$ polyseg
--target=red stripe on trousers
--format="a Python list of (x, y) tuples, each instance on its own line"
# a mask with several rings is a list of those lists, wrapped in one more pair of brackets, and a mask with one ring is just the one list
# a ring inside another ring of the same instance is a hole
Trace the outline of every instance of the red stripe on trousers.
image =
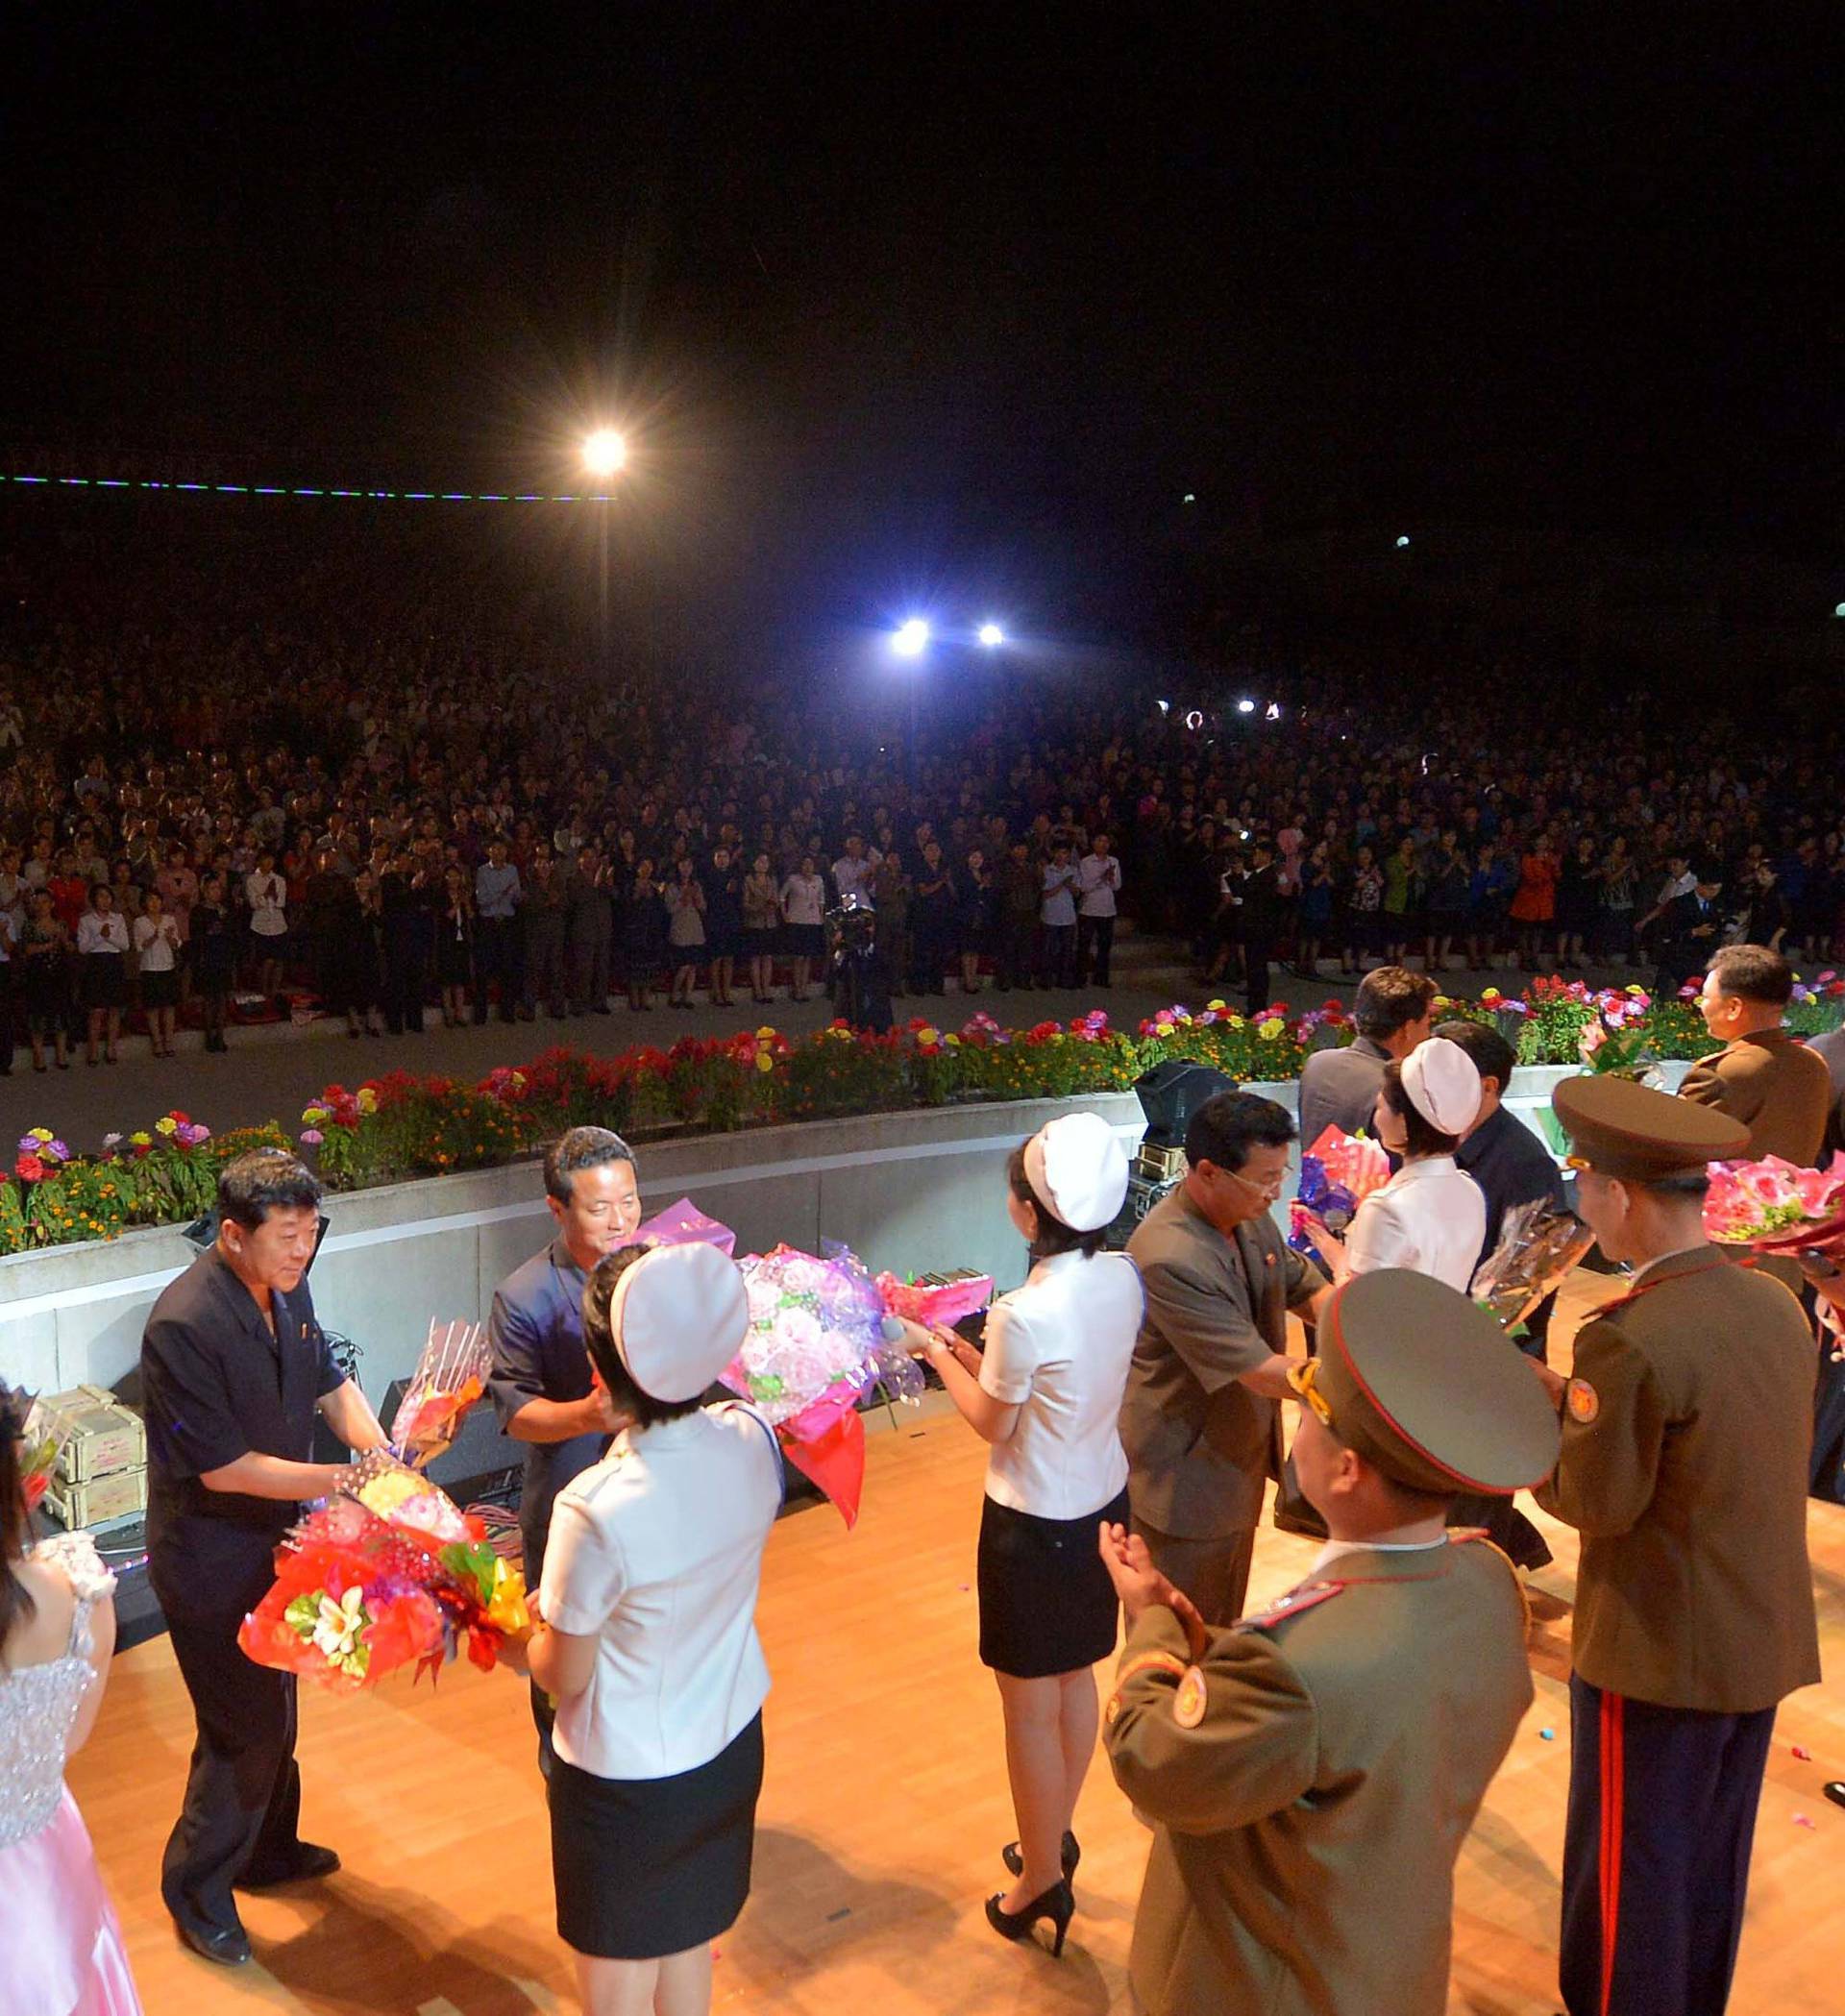
[(1624, 1818), (1623, 1697), (1606, 1692), (1601, 1696), (1599, 1758), (1601, 1796), (1600, 1873), (1602, 1990), (1601, 2016), (1611, 2016), (1619, 1915), (1620, 1871)]

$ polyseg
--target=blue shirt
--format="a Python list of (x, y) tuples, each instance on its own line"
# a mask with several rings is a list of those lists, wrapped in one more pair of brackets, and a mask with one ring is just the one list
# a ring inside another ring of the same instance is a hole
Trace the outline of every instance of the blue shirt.
[(509, 863), (499, 868), (487, 861), (476, 870), (476, 905), (479, 916), (488, 920), (506, 921), (511, 919), (523, 894), (518, 868)]
[[(592, 1389), (591, 1372), (583, 1342), (582, 1298), (587, 1277), (572, 1259), (561, 1237), (508, 1275), (495, 1291), (488, 1326), (492, 1362), (487, 1388), (504, 1429), (529, 1400), (570, 1402), (584, 1399)], [(603, 1458), (611, 1438), (590, 1433), (558, 1442), (528, 1444), (520, 1515), (528, 1586), (538, 1586), (554, 1497), (570, 1481)]]

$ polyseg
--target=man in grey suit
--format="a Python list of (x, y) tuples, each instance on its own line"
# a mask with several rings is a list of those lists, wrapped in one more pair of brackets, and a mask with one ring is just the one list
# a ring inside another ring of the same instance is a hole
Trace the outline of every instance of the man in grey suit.
[(1282, 1470), (1281, 1398), (1291, 1397), (1286, 1325), (1291, 1309), (1312, 1322), (1329, 1286), (1310, 1263), (1285, 1245), (1270, 1210), (1285, 1178), (1294, 1128), (1286, 1109), (1252, 1093), (1217, 1094), (1193, 1115), (1186, 1134), (1189, 1172), (1180, 1187), (1153, 1207), (1127, 1247), (1142, 1274), (1145, 1308), (1121, 1407), (1120, 1435), (1129, 1462), (1132, 1521), (1161, 1572), (1190, 1595), (1207, 1623), (1226, 1626), (1242, 1614), (1266, 1482)]
[(1362, 1130), (1375, 1136), (1374, 1109), (1387, 1062), (1404, 1058), (1430, 1036), (1437, 986), (1431, 977), (1398, 967), (1381, 967), (1361, 981), (1353, 1007), (1357, 1038), (1350, 1046), (1313, 1053), (1305, 1062), (1299, 1088), (1300, 1139), (1310, 1148), (1329, 1123), (1349, 1136)]

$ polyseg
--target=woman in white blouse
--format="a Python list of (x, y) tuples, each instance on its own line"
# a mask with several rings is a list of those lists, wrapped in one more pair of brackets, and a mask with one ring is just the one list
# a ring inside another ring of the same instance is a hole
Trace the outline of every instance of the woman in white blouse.
[(182, 941), (178, 919), (167, 910), (159, 889), (147, 892), (141, 914), (133, 921), (132, 936), (138, 962), (142, 1000), (154, 1057), (173, 1057), (174, 1018), (178, 995), (178, 969)]
[(816, 872), (813, 856), (802, 856), (798, 873), (785, 878), (780, 893), (783, 921), (787, 930), (792, 968), (791, 1001), (805, 1001), (809, 977), (814, 964), (824, 956), (824, 883)]
[(543, 1619), (527, 1651), (531, 1678), (557, 1700), (549, 1798), (559, 1933), (577, 1955), (580, 2003), (588, 2016), (625, 2016), (641, 2010), (701, 2016), (711, 2001), (711, 1942), (733, 1924), (747, 1900), (763, 1757), (760, 1710), (770, 1681), (753, 1622), (763, 1547), (782, 1499), (780, 1454), (768, 1423), (740, 1402), (702, 1407), (701, 1398), (740, 1348), (749, 1325), (748, 1296), (736, 1265), (712, 1246), (624, 1247), (598, 1266), (583, 1294), (584, 1338), (594, 1380), (627, 1425), (601, 1463), (577, 1477), (555, 1498), (537, 1608)]
[(287, 883), (276, 867), (273, 851), (265, 849), (258, 855), (256, 869), (245, 877), (244, 892), (250, 914), (250, 928), (260, 961), (258, 990), (264, 996), (274, 998), (280, 989), (287, 929), (285, 907)]
[(115, 1064), (121, 1010), (127, 995), (126, 962), (131, 941), (127, 921), (114, 907), (111, 888), (100, 880), (92, 887), (90, 903), (79, 919), (77, 941), (80, 997), (87, 1013), (86, 1063), (92, 1067), (98, 1063), (98, 1045), (103, 1044), (107, 1063)]
[(998, 1682), (1019, 1841), (1001, 1852), (1016, 1882), (987, 1901), (988, 1921), (1006, 1938), (1027, 1939), (1039, 1919), (1050, 1919), (1059, 1955), (1074, 1905), (1069, 1881), (1081, 1854), (1070, 1826), (1095, 1746), (1099, 1717), (1092, 1666), (1116, 1649), (1118, 1601), (1097, 1549), (1098, 1524), (1128, 1522), (1127, 1463), (1117, 1427), (1144, 1304), (1140, 1274), (1127, 1255), (1101, 1251), (1105, 1230), (1120, 1210), (1129, 1178), (1125, 1157), (1110, 1126), (1096, 1115), (1078, 1113), (1054, 1119), (1013, 1154), (1008, 1168), (1008, 1211), (1034, 1262), (1026, 1283), (992, 1305), (980, 1354), (951, 1332), (907, 1326), (912, 1350), (935, 1367), (957, 1409), (990, 1446), (977, 1568), (981, 1657)]
[(1378, 1140), (1403, 1163), (1394, 1177), (1361, 1202), (1342, 1243), (1322, 1225), (1310, 1228), (1315, 1244), (1338, 1279), (1384, 1268), (1402, 1268), (1430, 1275), (1465, 1293), (1486, 1237), (1486, 1203), (1477, 1182), (1455, 1163), (1454, 1150), (1478, 1115), (1482, 1087), (1477, 1068), (1458, 1044), (1435, 1037), (1386, 1069), (1373, 1118)]

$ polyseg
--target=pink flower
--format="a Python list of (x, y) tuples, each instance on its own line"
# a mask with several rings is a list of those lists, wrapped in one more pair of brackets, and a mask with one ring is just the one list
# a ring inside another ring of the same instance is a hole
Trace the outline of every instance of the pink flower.
[(309, 1128), (303, 1131), (298, 1137), (301, 1143), (309, 1146), (317, 1146), (323, 1143), (324, 1136), (319, 1129)]

